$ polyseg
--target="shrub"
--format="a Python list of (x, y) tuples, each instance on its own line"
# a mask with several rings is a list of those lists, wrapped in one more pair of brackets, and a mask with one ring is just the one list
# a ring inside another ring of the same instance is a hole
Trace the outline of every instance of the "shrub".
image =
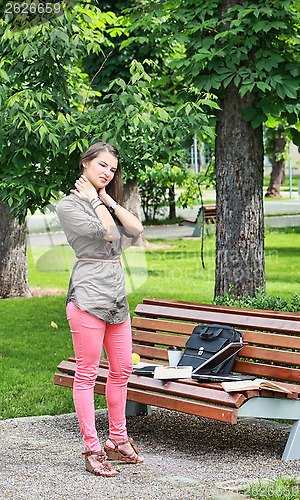
[(300, 312), (300, 296), (296, 293), (291, 296), (288, 300), (282, 298), (278, 296), (274, 297), (266, 294), (259, 289), (255, 297), (234, 298), (230, 292), (226, 294), (222, 297), (216, 297), (213, 302), (214, 304), (235, 307), (240, 307), (260, 309), (281, 311)]

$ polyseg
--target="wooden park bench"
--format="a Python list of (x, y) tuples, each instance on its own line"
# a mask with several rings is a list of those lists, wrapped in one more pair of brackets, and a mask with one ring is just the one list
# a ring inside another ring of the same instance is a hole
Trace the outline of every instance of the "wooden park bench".
[(215, 223), (216, 219), (216, 205), (203, 205), (203, 207), (201, 206), (198, 211), (195, 219), (184, 219), (180, 221), (179, 225), (183, 225), (187, 226), (194, 227), (194, 231), (192, 236), (197, 237), (201, 236), (201, 231), (203, 223), (208, 222)]
[[(168, 359), (167, 348), (172, 345), (183, 348), (195, 325), (201, 323), (218, 323), (231, 325), (243, 332), (244, 340), (247, 344), (240, 352), (235, 362), (234, 372), (279, 381), (291, 390), (291, 394), (262, 390), (249, 390), (236, 393), (226, 393), (219, 383), (200, 383), (192, 379), (169, 381), (163, 381), (144, 376), (132, 374), (129, 379), (128, 388), (127, 414), (144, 413), (151, 414), (151, 405), (236, 424), (239, 417), (253, 417), (269, 419), (286, 419), (294, 421), (282, 458), (284, 461), (300, 459), (300, 313), (294, 313), (249, 309), (148, 298), (136, 307), (132, 321), (133, 351), (141, 356), (141, 361), (151, 363), (166, 364)], [(75, 372), (75, 358), (70, 358), (59, 364), (54, 380), (55, 384), (72, 388)], [(99, 366), (95, 389), (95, 393), (104, 394), (108, 370), (107, 360), (102, 359)]]

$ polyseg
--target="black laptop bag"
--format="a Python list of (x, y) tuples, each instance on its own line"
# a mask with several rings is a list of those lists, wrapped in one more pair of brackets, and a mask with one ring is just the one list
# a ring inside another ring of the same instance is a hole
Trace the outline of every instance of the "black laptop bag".
[[(200, 366), (205, 361), (232, 342), (243, 342), (243, 334), (229, 326), (220, 324), (211, 324), (209, 325), (197, 325), (190, 336), (185, 345), (185, 349), (181, 359), (178, 364), (180, 366), (193, 366), (194, 370)], [(228, 360), (226, 360), (212, 370), (212, 373), (217, 373), (228, 374), (232, 371), (236, 355), (234, 355)]]

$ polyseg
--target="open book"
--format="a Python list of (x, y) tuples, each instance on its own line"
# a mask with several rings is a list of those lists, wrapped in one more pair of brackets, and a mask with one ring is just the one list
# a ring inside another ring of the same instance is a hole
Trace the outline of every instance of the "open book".
[(274, 391), (287, 393), (291, 394), (292, 392), (288, 389), (279, 383), (263, 379), (257, 379), (251, 380), (237, 381), (229, 382), (222, 382), (221, 384), (223, 388), (226, 392), (237, 392), (247, 390), (258, 390), (262, 389)]

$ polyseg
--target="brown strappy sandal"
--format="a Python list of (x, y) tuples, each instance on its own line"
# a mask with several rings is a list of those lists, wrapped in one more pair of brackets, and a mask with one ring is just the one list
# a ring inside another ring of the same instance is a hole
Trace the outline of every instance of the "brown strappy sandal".
[(105, 452), (101, 450), (97, 451), (88, 451), (81, 454), (85, 456), (85, 463), (87, 471), (99, 476), (112, 477), (116, 476), (117, 472), (112, 468), (111, 464), (107, 462), (107, 456)]
[[(109, 460), (124, 461), (128, 463), (142, 463), (145, 459), (139, 456), (139, 451), (134, 442), (132, 438), (128, 438), (127, 440), (117, 442), (116, 440), (109, 438), (110, 441), (114, 444), (115, 448), (111, 448), (106, 445), (105, 444), (104, 449), (107, 455), (107, 459)], [(133, 447), (133, 452), (130, 456), (126, 454), (120, 450), (118, 446), (129, 443)]]

